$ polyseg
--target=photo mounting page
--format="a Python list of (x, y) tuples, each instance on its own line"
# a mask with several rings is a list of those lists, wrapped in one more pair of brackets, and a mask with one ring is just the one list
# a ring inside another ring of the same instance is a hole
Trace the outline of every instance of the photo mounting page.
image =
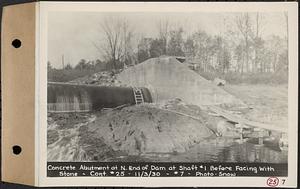
[(179, 186), (212, 186), (295, 187), (297, 182), (297, 57), (297, 3), (86, 3), (40, 2), (39, 7), (39, 59), (41, 63), (37, 71), (39, 82), (39, 148), (38, 181), (41, 186)]

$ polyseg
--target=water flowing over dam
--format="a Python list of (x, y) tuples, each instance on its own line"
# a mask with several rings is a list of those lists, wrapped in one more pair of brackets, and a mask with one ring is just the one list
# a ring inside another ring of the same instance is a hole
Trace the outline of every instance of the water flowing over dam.
[(136, 99), (137, 96), (134, 90), (138, 90), (141, 92), (140, 96), (143, 100), (143, 102), (152, 102), (152, 96), (147, 88), (116, 87), (108, 86), (100, 86), (90, 85), (76, 84), (64, 83), (52, 82), (48, 82), (47, 90), (47, 100), (48, 104), (47, 106), (48, 112), (81, 112), (88, 111), (99, 110), (103, 108), (112, 108), (120, 106), (126, 104), (136, 104), (141, 102)]

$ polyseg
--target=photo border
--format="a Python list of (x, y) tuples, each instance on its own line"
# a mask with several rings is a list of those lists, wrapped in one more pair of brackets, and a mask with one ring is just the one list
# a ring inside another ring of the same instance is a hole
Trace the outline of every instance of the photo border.
[(36, 74), (37, 78), (36, 85), (36, 93), (37, 97), (36, 106), (36, 145), (37, 169), (36, 173), (37, 183), (40, 186), (112, 186), (163, 187), (189, 187), (204, 186), (222, 187), (226, 186), (235, 187), (265, 187), (268, 177), (162, 177), (117, 177), (80, 177), (69, 177), (51, 178), (47, 177), (47, 145), (46, 141), (47, 137), (47, 56), (48, 48), (47, 43), (48, 17), (48, 13), (54, 11), (65, 11), (96, 12), (100, 11), (107, 12), (196, 12), (269, 12), (288, 12), (289, 38), (289, 72), (288, 95), (288, 121), (289, 119), (288, 136), (289, 145), (288, 150), (288, 177), (279, 177), (279, 179), (286, 179), (285, 185), (280, 185), (280, 187), (295, 187), (297, 184), (297, 166), (298, 134), (298, 120), (297, 116), (298, 108), (298, 43), (298, 11), (296, 2), (287, 2), (265, 3), (261, 2), (241, 3), (226, 2), (218, 3), (213, 2), (185, 3), (174, 2), (162, 3), (153, 3), (148, 2), (138, 3), (120, 2), (116, 3), (92, 2), (41, 2), (37, 4), (37, 24), (37, 61)]

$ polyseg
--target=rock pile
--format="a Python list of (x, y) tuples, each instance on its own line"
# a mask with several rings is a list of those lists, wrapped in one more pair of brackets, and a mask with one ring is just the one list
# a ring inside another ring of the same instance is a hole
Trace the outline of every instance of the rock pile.
[(114, 71), (104, 71), (102, 72), (94, 73), (94, 74), (71, 81), (70, 83), (83, 84), (99, 85), (104, 86), (127, 86), (123, 84), (116, 78), (116, 76), (118, 72)]

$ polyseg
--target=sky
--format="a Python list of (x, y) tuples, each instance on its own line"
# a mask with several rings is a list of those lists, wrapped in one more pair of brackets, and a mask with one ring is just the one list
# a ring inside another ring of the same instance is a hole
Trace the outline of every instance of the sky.
[[(158, 37), (158, 32), (157, 25), (160, 20), (168, 20), (173, 27), (182, 26), (184, 30), (184, 35), (187, 36), (198, 30), (203, 30), (210, 34), (214, 35), (222, 33), (227, 28), (234, 27), (234, 23), (233, 20), (238, 13), (201, 13), (197, 12), (185, 13), (142, 13), (136, 12), (128, 13), (76, 12), (50, 12), (48, 16), (48, 60), (54, 68), (62, 68), (62, 56), (64, 56), (65, 65), (68, 64), (75, 65), (82, 59), (90, 60), (101, 59), (101, 55), (97, 50), (94, 44), (101, 45), (104, 35), (100, 26), (104, 19), (111, 17), (126, 19), (133, 28), (136, 37), (140, 36), (151, 37)], [(262, 13), (263, 19), (262, 37), (266, 38), (271, 35), (278, 35), (282, 37), (286, 37), (286, 25), (283, 12), (269, 13)], [(226, 24), (224, 27), (224, 19)]]

